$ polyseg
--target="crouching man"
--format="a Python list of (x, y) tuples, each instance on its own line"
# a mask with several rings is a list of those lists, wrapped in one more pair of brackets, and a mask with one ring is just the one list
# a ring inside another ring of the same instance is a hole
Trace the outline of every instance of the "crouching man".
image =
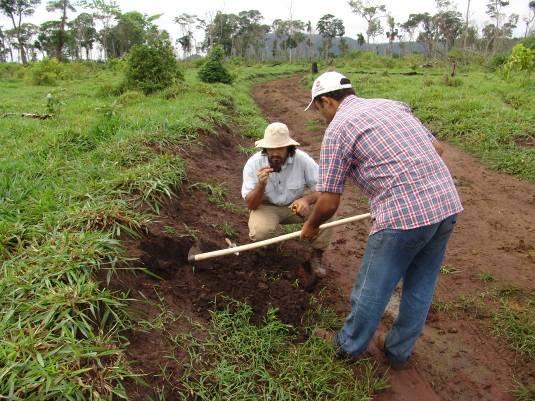
[[(280, 224), (294, 224), (304, 222), (310, 214), (319, 196), (316, 187), (319, 171), (318, 164), (306, 153), (295, 148), (300, 144), (290, 137), (288, 128), (284, 123), (277, 122), (271, 124), (266, 128), (263, 139), (255, 142), (255, 146), (261, 150), (253, 155), (244, 166), (243, 174), (242, 195), (246, 202), (250, 213), (248, 225), (250, 238), (255, 242), (276, 236)], [(328, 229), (322, 231), (311, 243), (312, 249), (310, 263), (312, 271), (319, 277), (326, 276), (326, 270), (322, 264), (322, 257), (330, 242), (332, 230)]]

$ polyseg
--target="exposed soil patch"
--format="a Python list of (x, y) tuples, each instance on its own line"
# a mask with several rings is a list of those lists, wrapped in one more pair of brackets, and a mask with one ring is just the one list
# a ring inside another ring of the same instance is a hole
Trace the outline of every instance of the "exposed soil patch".
[[(467, 301), (480, 299), (481, 295), (506, 287), (518, 288), (530, 295), (535, 288), (535, 261), (533, 256), (535, 247), (535, 185), (488, 169), (475, 158), (451, 146), (446, 146), (445, 160), (456, 179), (465, 210), (461, 215), (451, 241), (445, 263), (450, 269), (451, 274), (442, 274), (435, 299), (440, 302), (465, 302), (455, 314), (432, 309), (423, 335), (417, 344), (410, 370), (401, 372), (391, 372), (391, 389), (377, 396), (381, 400), (432, 400), (439, 399), (451, 401), (474, 400), (512, 400), (513, 377), (525, 383), (534, 383), (535, 363), (520, 357), (508, 349), (505, 341), (492, 336), (493, 320)], [(304, 145), (304, 149), (318, 159), (323, 130), (312, 132), (306, 128), (312, 120), (319, 120), (319, 114), (303, 111), (308, 101), (309, 91), (301, 85), (299, 76), (260, 85), (255, 88), (253, 95), (270, 121), (282, 121), (290, 127), (293, 136)], [(359, 223), (338, 229), (327, 257), (332, 281), (326, 281), (329, 292), (343, 296), (333, 298), (335, 308), (343, 313), (349, 308), (349, 297), (363, 252), (369, 228)], [(342, 217), (367, 211), (366, 199), (348, 183), (339, 213)], [(387, 312), (381, 330), (385, 330), (393, 316)], [(480, 277), (493, 277), (490, 283)]]
[[(187, 262), (188, 251), (195, 241), (193, 235), (200, 240), (203, 252), (227, 247), (225, 237), (232, 231), (232, 240), (239, 244), (248, 243), (247, 213), (240, 195), (242, 170), (247, 157), (239, 151), (239, 146), (250, 147), (252, 140), (247, 140), (227, 129), (221, 129), (217, 135), (207, 134), (200, 139), (201, 145), (189, 148), (183, 155), (187, 162), (187, 179), (177, 197), (164, 207), (157, 222), (151, 226), (149, 234), (139, 240), (125, 239), (128, 255), (139, 260), (138, 265), (159, 276), (160, 280), (141, 273), (134, 274), (122, 271), (111, 283), (111, 289), (126, 291), (136, 300), (130, 303), (130, 313), (139, 320), (149, 322), (127, 335), (130, 342), (127, 353), (136, 371), (142, 375), (149, 388), (129, 381), (126, 385), (132, 400), (146, 400), (157, 395), (155, 390), (164, 386), (169, 389), (166, 400), (177, 396), (164, 376), (174, 377), (178, 383), (186, 356), (176, 352), (177, 345), (172, 341), (172, 337), (192, 333), (198, 336), (191, 321), (209, 321), (209, 311), (224, 308), (231, 299), (247, 302), (253, 307), (254, 317), (259, 322), (271, 306), (277, 308), (279, 318), (284, 322), (298, 328), (309, 304), (310, 277), (305, 270), (309, 249), (296, 241), (257, 251), (243, 252), (238, 256), (230, 255), (191, 265)], [(223, 187), (227, 196), (209, 202), (211, 185)], [(158, 307), (161, 302), (166, 310)], [(181, 317), (174, 321), (173, 315)]]

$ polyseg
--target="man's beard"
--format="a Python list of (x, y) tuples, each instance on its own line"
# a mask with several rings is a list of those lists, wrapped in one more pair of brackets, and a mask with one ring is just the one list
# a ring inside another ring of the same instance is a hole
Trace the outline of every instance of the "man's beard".
[(273, 172), (280, 172), (285, 161), (285, 160), (279, 157), (269, 157), (268, 155), (268, 159), (270, 167), (273, 169)]

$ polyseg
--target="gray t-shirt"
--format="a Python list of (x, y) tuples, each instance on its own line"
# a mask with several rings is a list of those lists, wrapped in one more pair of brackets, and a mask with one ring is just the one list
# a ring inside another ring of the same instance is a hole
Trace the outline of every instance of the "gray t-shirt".
[[(319, 166), (307, 153), (297, 149), (295, 155), (287, 159), (280, 172), (277, 173), (273, 172), (269, 174), (263, 201), (276, 205), (288, 205), (298, 198), (302, 197), (306, 188), (316, 192), (316, 185), (318, 181)], [(243, 172), (242, 197), (245, 199), (248, 193), (252, 191), (258, 182), (257, 172), (260, 168), (269, 166), (268, 157), (260, 152), (257, 152), (248, 160), (244, 167)]]

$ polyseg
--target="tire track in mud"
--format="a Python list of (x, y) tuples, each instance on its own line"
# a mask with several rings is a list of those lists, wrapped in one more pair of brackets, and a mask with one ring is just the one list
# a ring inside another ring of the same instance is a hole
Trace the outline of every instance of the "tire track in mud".
[[(451, 241), (445, 264), (454, 267), (456, 274), (441, 276), (435, 299), (445, 302), (479, 294), (489, 289), (477, 278), (480, 273), (493, 274), (495, 286), (511, 286), (530, 291), (535, 290), (535, 279), (533, 253), (535, 246), (535, 216), (533, 212), (535, 203), (535, 185), (488, 169), (473, 157), (446, 143), (445, 160), (457, 182), (465, 210), (460, 216), (456, 230)], [(523, 361), (506, 348), (506, 344), (490, 336), (489, 321), (463, 316), (458, 320), (443, 312), (432, 309), (425, 329), (416, 346), (410, 369), (390, 372), (391, 389), (378, 395), (376, 400), (480, 400), (505, 401), (514, 399), (509, 392), (513, 386), (512, 376), (530, 377), (535, 370), (535, 363)], [(300, 75), (257, 85), (251, 93), (269, 122), (280, 121), (288, 125), (294, 138), (300, 142), (303, 149), (317, 159), (325, 126), (316, 112), (303, 112), (310, 96), (308, 90), (302, 85)], [(363, 254), (370, 224), (359, 223), (336, 229), (332, 244), (325, 258), (330, 274), (325, 283), (332, 295), (334, 309), (343, 316), (349, 310), (349, 295)], [(367, 201), (352, 184), (347, 184), (338, 215), (342, 217), (368, 212)], [(392, 318), (391, 313), (386, 315), (379, 331), (385, 331)], [(369, 349), (384, 364), (380, 351), (372, 344)]]

